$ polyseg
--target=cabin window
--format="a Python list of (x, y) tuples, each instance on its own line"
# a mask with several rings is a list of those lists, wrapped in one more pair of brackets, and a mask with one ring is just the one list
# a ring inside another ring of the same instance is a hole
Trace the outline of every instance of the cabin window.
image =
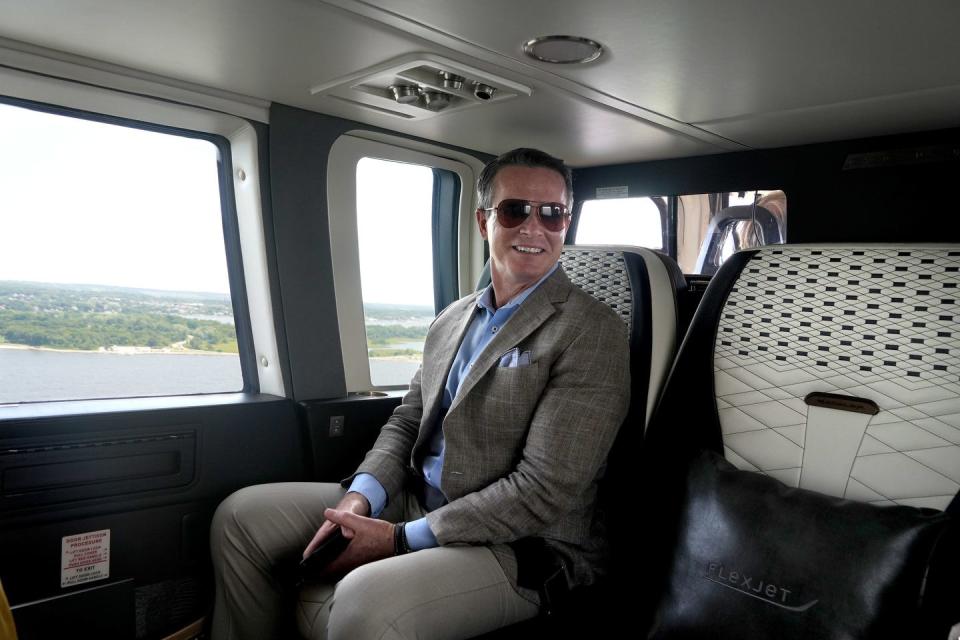
[(753, 190), (749, 191), (685, 195), (677, 197), (677, 226), (676, 257), (683, 273), (712, 275), (727, 258), (737, 251), (759, 246), (786, 242), (787, 198), (783, 190)]
[(358, 161), (356, 177), (357, 230), (363, 307), (371, 383), (378, 387), (408, 384), (421, 362), (427, 329), (434, 318), (434, 270), (432, 220), (434, 185), (434, 174), (430, 167), (366, 157)]
[(360, 393), (406, 388), (420, 365), (426, 333), (436, 314), (474, 287), (482, 259), (483, 245), (469, 234), (476, 226), (471, 188), (481, 163), (471, 156), (418, 142), (397, 138), (369, 139), (358, 134), (343, 134), (333, 145), (329, 154), (327, 185), (331, 255), (345, 385), (348, 392)]
[(130, 127), (0, 103), (0, 371), (0, 403), (187, 394), (238, 391), (244, 388), (228, 275), (221, 198), (221, 151), (210, 140)]
[(641, 197), (587, 200), (583, 202), (576, 225), (575, 245), (615, 245), (638, 246), (662, 251), (676, 259), (684, 273), (712, 275), (729, 256), (739, 250), (769, 244), (786, 242), (786, 194), (781, 190), (754, 190), (657, 197)]
[(588, 200), (582, 204), (577, 224), (575, 243), (579, 245), (628, 245), (645, 247), (653, 249), (662, 249), (664, 245), (664, 220), (666, 213), (666, 199), (658, 197), (624, 198)]

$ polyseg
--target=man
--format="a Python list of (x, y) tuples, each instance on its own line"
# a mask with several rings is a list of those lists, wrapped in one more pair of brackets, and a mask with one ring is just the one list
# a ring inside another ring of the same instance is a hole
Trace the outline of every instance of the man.
[(302, 550), (304, 558), (339, 526), (351, 544), (327, 569), (328, 583), (308, 592), (317, 604), (310, 612), (300, 609), (300, 625), (316, 637), (343, 638), (471, 637), (536, 615), (541, 597), (532, 584), (518, 585), (518, 558), (511, 543), (534, 537), (544, 540), (549, 554), (562, 561), (564, 581), (570, 586), (591, 583), (604, 570), (605, 546), (595, 505), (597, 482), (629, 401), (628, 349), (624, 324), (610, 309), (570, 283), (558, 262), (569, 221), (572, 187), (569, 169), (559, 160), (533, 149), (516, 149), (487, 164), (479, 180), (477, 223), (490, 248), (491, 286), (450, 305), (437, 317), (426, 338), (423, 363), (401, 405), (396, 409), (356, 473), (339, 485), (291, 482), (244, 489), (225, 500), (215, 516), (211, 535), (217, 584), (214, 639), (272, 637), (284, 613), (283, 585), (274, 568)]

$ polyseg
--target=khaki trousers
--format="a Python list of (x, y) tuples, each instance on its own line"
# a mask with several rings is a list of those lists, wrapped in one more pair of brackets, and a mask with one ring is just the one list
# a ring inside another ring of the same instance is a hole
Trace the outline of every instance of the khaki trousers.
[[(335, 483), (279, 483), (249, 487), (235, 492), (218, 507), (211, 528), (211, 546), (216, 588), (213, 624), (213, 640), (295, 638), (294, 621), (301, 636), (313, 639), (442, 639), (469, 638), (537, 615), (539, 599), (534, 591), (515, 589), (516, 563), (512, 554), (482, 546), (446, 546), (393, 557), (356, 568), (336, 584), (314, 584), (295, 589), (295, 569), (304, 548), (322, 523), (324, 508), (335, 507), (346, 491)], [(381, 517), (391, 522), (415, 520), (424, 514), (422, 507), (409, 491), (389, 505)]]

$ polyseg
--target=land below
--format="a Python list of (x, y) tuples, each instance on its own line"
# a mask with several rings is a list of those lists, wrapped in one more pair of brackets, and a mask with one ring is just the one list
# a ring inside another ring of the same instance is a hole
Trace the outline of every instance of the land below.
[(0, 344), (69, 351), (108, 351), (122, 353), (151, 352), (238, 353), (231, 300), (224, 294), (156, 291), (103, 286), (54, 284), (0, 281)]
[[(128, 354), (149, 353), (238, 354), (238, 348), (231, 300), (226, 294), (161, 291), (92, 285), (76, 285), (10, 281), (0, 281), (0, 348), (28, 348), (48, 350), (123, 353)], [(433, 315), (432, 308), (419, 306), (367, 304), (364, 308), (370, 358), (419, 359), (422, 355), (422, 344)]]

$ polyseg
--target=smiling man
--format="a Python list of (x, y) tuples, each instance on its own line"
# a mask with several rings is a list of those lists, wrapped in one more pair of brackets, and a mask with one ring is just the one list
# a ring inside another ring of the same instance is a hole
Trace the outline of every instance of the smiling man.
[(613, 311), (570, 283), (558, 262), (569, 222), (572, 191), (570, 171), (560, 160), (534, 149), (516, 149), (487, 164), (478, 182), (477, 224), (490, 249), (491, 285), (450, 305), (437, 318), (426, 337), (423, 365), (356, 473), (339, 484), (289, 483), (243, 488), (219, 507), (211, 531), (217, 589), (213, 638), (261, 638), (277, 636), (285, 614), (283, 581), (276, 569), (302, 553), (305, 558), (339, 528), (350, 544), (301, 596), (314, 605), (298, 609), (300, 632), (314, 638), (467, 638), (537, 615), (538, 609), (573, 586), (592, 583), (605, 572), (606, 548), (596, 504), (597, 486), (610, 448), (630, 402), (626, 327)]
[[(569, 221), (567, 194), (568, 188), (564, 174), (543, 166), (507, 165), (500, 169), (487, 187), (481, 179), (481, 207), (476, 214), (481, 235), (489, 244), (493, 297), (502, 303), (510, 301), (525, 290), (533, 288), (557, 266)], [(562, 193), (564, 198), (556, 198)]]

